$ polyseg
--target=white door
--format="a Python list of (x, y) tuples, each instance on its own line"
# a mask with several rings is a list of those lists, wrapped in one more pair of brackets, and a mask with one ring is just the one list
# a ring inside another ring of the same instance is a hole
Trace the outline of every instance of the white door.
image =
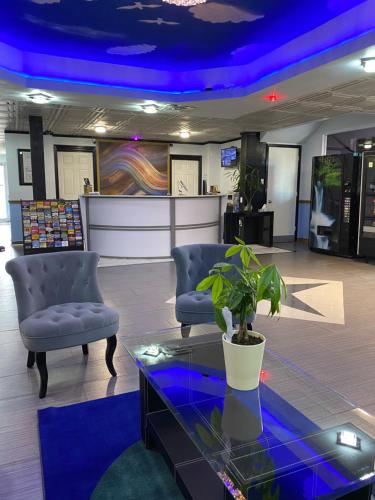
[(71, 200), (77, 199), (84, 191), (84, 178), (89, 178), (92, 186), (94, 185), (93, 171), (94, 167), (93, 160), (93, 153), (89, 152), (67, 152), (65, 151), (57, 153), (59, 186), (59, 195), (60, 199)]
[(171, 165), (172, 173), (172, 195), (177, 196), (181, 195), (190, 196), (194, 196), (199, 194), (199, 168), (200, 162), (197, 160), (172, 159)]
[(296, 201), (297, 193), (299, 153), (299, 149), (292, 147), (284, 147), (270, 146), (269, 151), (267, 197), (267, 209), (274, 212), (274, 236), (281, 241), (293, 241), (295, 236)]

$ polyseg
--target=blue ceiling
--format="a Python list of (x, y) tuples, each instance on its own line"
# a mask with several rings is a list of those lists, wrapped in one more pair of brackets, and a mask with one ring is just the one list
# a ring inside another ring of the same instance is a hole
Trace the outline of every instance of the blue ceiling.
[(365, 0), (215, 0), (191, 8), (170, 5), (158, 0), (49, 0), (2, 0), (1, 5), (1, 25), (0, 40), (22, 50), (116, 64), (172, 71), (182, 71), (246, 64), (262, 56), (362, 3)]

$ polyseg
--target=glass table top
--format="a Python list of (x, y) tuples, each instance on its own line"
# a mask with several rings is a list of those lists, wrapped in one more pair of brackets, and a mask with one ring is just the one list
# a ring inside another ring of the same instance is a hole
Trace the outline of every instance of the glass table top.
[(208, 462), (238, 498), (286, 500), (334, 499), (375, 482), (375, 418), (337, 393), (318, 382), (287, 360), (269, 350), (265, 352), (259, 388), (253, 391), (240, 391), (229, 388), (226, 383), (221, 335), (213, 324), (193, 328), (190, 338), (182, 339), (179, 329), (172, 329), (135, 338), (122, 338), (123, 344), (153, 387)]

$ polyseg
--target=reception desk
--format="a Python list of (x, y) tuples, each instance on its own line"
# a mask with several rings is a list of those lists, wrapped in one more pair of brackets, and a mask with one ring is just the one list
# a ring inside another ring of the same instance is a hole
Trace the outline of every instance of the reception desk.
[(217, 243), (222, 241), (223, 229), (223, 216), (226, 206), (226, 197), (221, 195), (213, 195), (189, 197), (157, 196), (115, 196), (87, 195), (80, 198), (86, 248), (97, 252), (104, 257), (137, 258), (165, 258), (170, 257), (172, 247), (196, 243)]

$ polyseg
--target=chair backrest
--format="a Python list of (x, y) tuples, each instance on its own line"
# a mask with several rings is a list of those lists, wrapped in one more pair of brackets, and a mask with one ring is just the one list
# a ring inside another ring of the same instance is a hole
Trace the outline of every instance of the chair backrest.
[(172, 255), (176, 265), (177, 279), (176, 296), (195, 290), (198, 283), (208, 275), (210, 269), (218, 262), (234, 262), (239, 260), (237, 255), (233, 258), (226, 259), (225, 254), (227, 250), (232, 245), (218, 244), (195, 244), (173, 248)]
[(7, 262), (6, 269), (13, 279), (18, 309), (18, 318), (20, 322), (35, 312), (54, 305), (72, 302), (93, 302), (102, 303), (103, 301), (97, 282), (97, 264), (100, 256), (94, 252), (74, 251), (24, 256), (18, 257)]

